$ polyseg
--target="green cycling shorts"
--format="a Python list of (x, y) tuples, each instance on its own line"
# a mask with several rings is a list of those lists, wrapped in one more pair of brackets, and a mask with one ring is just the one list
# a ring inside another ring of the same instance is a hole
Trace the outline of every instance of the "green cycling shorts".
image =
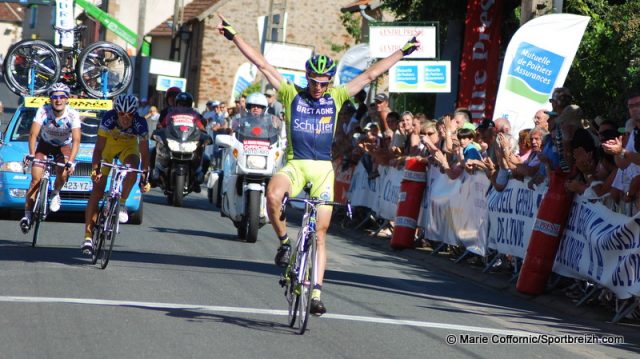
[(334, 195), (334, 173), (333, 166), (331, 161), (315, 160), (289, 160), (285, 166), (278, 172), (286, 175), (291, 180), (291, 191), (290, 196), (295, 197), (303, 190), (306, 183), (311, 182), (313, 185), (309, 196), (328, 201), (333, 201)]

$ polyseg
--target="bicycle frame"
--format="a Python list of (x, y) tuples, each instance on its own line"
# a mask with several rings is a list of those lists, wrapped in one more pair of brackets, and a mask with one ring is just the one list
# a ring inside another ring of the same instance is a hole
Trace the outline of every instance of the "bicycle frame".
[(44, 221), (48, 215), (49, 197), (49, 187), (51, 174), (53, 166), (65, 167), (64, 163), (55, 162), (51, 156), (44, 160), (34, 159), (32, 161), (33, 165), (37, 163), (45, 165), (43, 175), (38, 184), (38, 188), (36, 190), (35, 200), (32, 209), (32, 225), (35, 225), (32, 243), (32, 247), (35, 247), (38, 239), (40, 222)]
[[(122, 185), (127, 174), (131, 172), (143, 173), (143, 171), (132, 168), (126, 165), (118, 165), (115, 159), (110, 163), (101, 161), (101, 166), (111, 167), (109, 175), (111, 181), (108, 192), (104, 196), (105, 199), (100, 208), (97, 221), (92, 234), (95, 249), (92, 258), (92, 264), (96, 263), (99, 257), (101, 258), (100, 268), (105, 269), (108, 264), (115, 240), (115, 236), (119, 231), (118, 211), (120, 206), (119, 202), (122, 194)], [(104, 242), (108, 240), (108, 246), (103, 249)]]
[[(310, 186), (304, 187), (308, 197), (303, 199), (294, 198), (290, 199), (287, 193), (283, 198), (280, 219), (283, 220), (287, 202), (302, 202), (305, 206), (302, 223), (294, 245), (294, 250), (280, 284), (286, 288), (285, 295), (289, 304), (289, 326), (294, 327), (297, 317), (299, 324), (298, 333), (304, 334), (308, 321), (312, 291), (318, 278), (316, 241), (317, 237), (316, 230), (318, 207), (323, 205), (342, 206), (343, 204), (312, 198), (308, 198)], [(351, 207), (348, 201), (347, 206), (347, 214), (351, 216)]]

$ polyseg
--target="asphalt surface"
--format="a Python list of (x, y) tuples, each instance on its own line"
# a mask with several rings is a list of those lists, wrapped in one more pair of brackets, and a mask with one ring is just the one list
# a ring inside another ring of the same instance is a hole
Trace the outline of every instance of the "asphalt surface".
[[(325, 316), (311, 318), (307, 332), (302, 337), (286, 325), (286, 303), (278, 283), (279, 271), (272, 263), (277, 241), (270, 228), (261, 228), (259, 242), (252, 244), (235, 239), (236, 228), (207, 202), (204, 193), (187, 195), (184, 208), (169, 207), (157, 188), (145, 197), (145, 212), (143, 225), (124, 225), (118, 237), (110, 265), (102, 271), (81, 255), (82, 215), (61, 213), (43, 223), (44, 232), (35, 249), (30, 246), (31, 236), (20, 233), (17, 214), (0, 220), (0, 358), (278, 358), (296, 356), (307, 358), (404, 358), (442, 357), (446, 358), (637, 357), (640, 343), (638, 327), (628, 324), (608, 325), (606, 316), (589, 307), (567, 310), (574, 305), (564, 297), (553, 301), (517, 295), (509, 286), (507, 274), (482, 274), (479, 269), (417, 250), (389, 251), (386, 239), (369, 237), (363, 232), (333, 228), (329, 237), (330, 255), (322, 297), (329, 311)], [(623, 335), (625, 345), (463, 344), (459, 342), (540, 338), (544, 338)], [(292, 237), (296, 232), (294, 211), (289, 231)]]

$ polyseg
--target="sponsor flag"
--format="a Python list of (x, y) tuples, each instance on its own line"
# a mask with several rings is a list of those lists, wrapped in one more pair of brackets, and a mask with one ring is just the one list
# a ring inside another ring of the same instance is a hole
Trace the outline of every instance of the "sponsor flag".
[(508, 118), (511, 124), (512, 134), (516, 135), (521, 129), (534, 127), (533, 118), (536, 111), (543, 108), (551, 109), (548, 100), (554, 88), (562, 86), (565, 80), (585, 30), (590, 18), (572, 14), (550, 14), (533, 19), (521, 27), (514, 35), (509, 44), (505, 55), (493, 118), (496, 119), (502, 117)]

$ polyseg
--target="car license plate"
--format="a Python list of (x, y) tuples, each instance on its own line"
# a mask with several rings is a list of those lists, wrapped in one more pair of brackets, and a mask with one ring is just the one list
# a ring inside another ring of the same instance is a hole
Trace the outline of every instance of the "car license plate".
[(92, 182), (86, 181), (67, 181), (61, 190), (65, 191), (82, 192), (87, 192), (92, 190)]

